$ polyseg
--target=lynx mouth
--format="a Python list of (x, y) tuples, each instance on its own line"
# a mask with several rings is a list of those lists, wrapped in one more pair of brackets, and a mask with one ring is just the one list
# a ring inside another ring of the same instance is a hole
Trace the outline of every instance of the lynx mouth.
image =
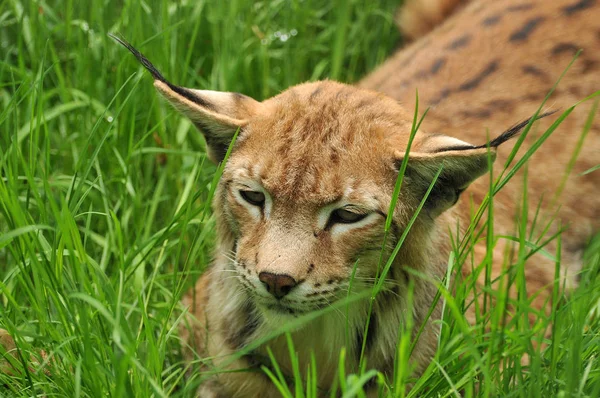
[(281, 303), (278, 303), (274, 304), (267, 304), (262, 306), (269, 311), (271, 311), (281, 315), (298, 315), (304, 313), (304, 311), (298, 310), (298, 309), (283, 305)]
[(319, 303), (312, 302), (308, 302), (300, 304), (294, 303), (290, 303), (279, 301), (276, 302), (272, 301), (267, 302), (258, 297), (254, 297), (254, 301), (264, 314), (271, 316), (291, 316), (295, 318), (299, 317), (323, 310), (331, 304), (331, 302), (324, 303), (320, 301)]
[(306, 306), (302, 306), (296, 303), (290, 303), (283, 300), (274, 301), (268, 300), (264, 300), (263, 298), (254, 296), (253, 299), (257, 306), (263, 314), (269, 317), (292, 317), (297, 318), (315, 311), (319, 309), (309, 305)]

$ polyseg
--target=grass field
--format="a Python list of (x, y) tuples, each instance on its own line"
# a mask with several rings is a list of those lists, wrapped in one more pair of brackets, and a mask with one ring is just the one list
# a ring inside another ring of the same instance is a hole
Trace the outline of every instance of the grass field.
[[(20, 351), (16, 375), (0, 374), (0, 396), (118, 397), (193, 396), (202, 374), (186, 379), (177, 329), (182, 313), (177, 301), (210, 262), (215, 227), (209, 204), (216, 167), (205, 158), (204, 142), (196, 130), (156, 96), (149, 76), (122, 47), (106, 36), (110, 32), (120, 33), (152, 60), (171, 81), (182, 86), (242, 92), (262, 100), (297, 82), (326, 78), (354, 82), (385, 59), (399, 41), (391, 18), (398, 1), (341, 0), (207, 1), (57, 0), (50, 2), (8, 0), (0, 4), (0, 326), (16, 337)], [(551, 315), (535, 314), (536, 323), (526, 321), (533, 311), (522, 294), (510, 322), (504, 323), (504, 305), (499, 305), (475, 327), (468, 326), (461, 316), (474, 283), (464, 280), (447, 302), (438, 354), (422, 378), (416, 381), (399, 371), (394, 380), (382, 381), (382, 391), (398, 396), (445, 396), (600, 397), (600, 239), (594, 240), (586, 254), (588, 269), (582, 276), (582, 286), (568, 298), (556, 298)], [(363, 396), (359, 386), (371, 375), (368, 369), (359, 374), (342, 376), (337, 387), (340, 396)], [(406, 360), (411, 341), (402, 339), (398, 346), (399, 365)], [(28, 361), (42, 349), (49, 355), (41, 360), (47, 373)], [(525, 258), (523, 254), (513, 267), (518, 285)], [(289, 395), (312, 396), (312, 385), (304, 386)], [(491, 296), (504, 299), (504, 292), (487, 292)], [(529, 355), (529, 365), (521, 365), (522, 356)], [(406, 394), (406, 383), (415, 384)]]

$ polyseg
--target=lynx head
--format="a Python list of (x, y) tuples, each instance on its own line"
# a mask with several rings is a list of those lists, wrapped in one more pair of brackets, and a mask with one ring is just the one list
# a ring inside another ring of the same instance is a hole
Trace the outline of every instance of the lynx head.
[(495, 148), (526, 125), (521, 123), (486, 145), (477, 146), (443, 135), (417, 132), (412, 143), (408, 164), (399, 198), (392, 214), (392, 226), (384, 246), (384, 229), (401, 163), (406, 153), (413, 118), (394, 100), (381, 94), (330, 81), (307, 83), (293, 87), (261, 103), (242, 94), (190, 89), (172, 85), (135, 49), (119, 39), (153, 75), (155, 86), (164, 97), (195, 124), (205, 137), (210, 158), (216, 162), (222, 161), (233, 137), (237, 134), (213, 203), (219, 224), (219, 248), (230, 270), (235, 272), (240, 283), (264, 315), (273, 319), (313, 311), (346, 296), (353, 271), (356, 266), (353, 285), (360, 289), (371, 285), (377, 273), (381, 254), (386, 260), (437, 173), (441, 171), (427, 202), (396, 260), (400, 265), (423, 261), (422, 252), (429, 250), (428, 233), (440, 215), (455, 204), (460, 194), (470, 183), (488, 170), (489, 161), (495, 157)]

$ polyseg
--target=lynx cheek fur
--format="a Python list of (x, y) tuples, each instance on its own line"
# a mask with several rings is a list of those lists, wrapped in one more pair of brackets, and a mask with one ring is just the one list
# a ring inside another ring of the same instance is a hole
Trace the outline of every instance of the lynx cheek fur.
[[(292, 334), (303, 369), (314, 352), (321, 387), (327, 390), (335, 376), (340, 348), (347, 347), (347, 369), (356, 369), (364, 338), (368, 366), (391, 374), (398, 331), (405, 311), (411, 311), (417, 326), (422, 324), (436, 293), (436, 286), (407, 272), (407, 268), (439, 280), (444, 276), (450, 248), (449, 231), (468, 224), (471, 199), (478, 205), (488, 189), (486, 181), (475, 182), (459, 202), (459, 194), (488, 170), (488, 161), (496, 157), (502, 165), (510, 148), (496, 148), (525, 125), (505, 129), (532, 114), (578, 48), (585, 50), (550, 100), (553, 108), (566, 108), (599, 88), (599, 5), (594, 1), (512, 2), (475, 1), (454, 14), (445, 23), (391, 58), (387, 63), (355, 87), (329, 81), (301, 84), (261, 103), (240, 94), (187, 89), (170, 84), (138, 51), (122, 41), (154, 76), (156, 89), (203, 132), (212, 161), (222, 161), (232, 137), (240, 130), (215, 195), (214, 206), (218, 226), (215, 262), (184, 300), (192, 330), (181, 330), (191, 349), (204, 358), (209, 356), (216, 369), (232, 370), (253, 367), (267, 354), (264, 346), (232, 362), (231, 355), (298, 316), (320, 309), (347, 296), (353, 267), (357, 263), (352, 294), (370, 288), (382, 250), (384, 225), (398, 172), (408, 144), (416, 87), (421, 96), (421, 108), (432, 107), (413, 143), (403, 186), (392, 216), (393, 226), (383, 254), (389, 256), (437, 171), (444, 166), (431, 195), (395, 259), (387, 279), (386, 289), (376, 297), (367, 336), (363, 335), (368, 312), (368, 300), (353, 302), (348, 318), (335, 311), (297, 327)], [(580, 174), (600, 160), (600, 128), (594, 123), (566, 186), (556, 218), (569, 228), (563, 236), (565, 282), (572, 286), (581, 264), (580, 251), (599, 226), (600, 173)], [(542, 216), (555, 215), (551, 194), (557, 190), (590, 108), (585, 104), (577, 108), (533, 158), (529, 167), (529, 194), (533, 208), (543, 196)], [(219, 374), (201, 385), (200, 396), (278, 396), (276, 390), (261, 372), (235, 372)], [(513, 181), (495, 199), (497, 234), (512, 234), (521, 184)], [(546, 305), (555, 265), (541, 256), (532, 256), (527, 273), (529, 292), (541, 291), (534, 303), (540, 307)], [(412, 357), (418, 372), (425, 368), (436, 350), (437, 327), (430, 321), (417, 343)], [(281, 336), (268, 343), (285, 373), (290, 369), (286, 340)], [(494, 274), (499, 274), (508, 242), (499, 239), (494, 252)], [(414, 284), (413, 308), (406, 308), (405, 301), (410, 278)], [(484, 244), (475, 247), (475, 265), (485, 254)], [(493, 134), (507, 131), (486, 145), (485, 128)], [(547, 127), (554, 117), (539, 122), (540, 129)], [(439, 305), (430, 319), (441, 317)]]

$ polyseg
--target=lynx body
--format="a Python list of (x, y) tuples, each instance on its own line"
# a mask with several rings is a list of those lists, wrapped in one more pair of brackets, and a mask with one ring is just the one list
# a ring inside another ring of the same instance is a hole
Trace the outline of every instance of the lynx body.
[[(423, 323), (437, 291), (435, 284), (414, 276), (408, 269), (441, 281), (446, 272), (450, 245), (449, 232), (468, 226), (474, 206), (480, 204), (489, 189), (489, 178), (476, 179), (488, 171), (488, 160), (497, 157), (496, 166), (503, 167), (512, 146), (486, 147), (487, 133), (492, 137), (533, 114), (580, 47), (584, 50), (547, 103), (549, 108), (564, 110), (600, 88), (600, 31), (596, 22), (600, 16), (600, 3), (592, 1), (563, 0), (551, 2), (475, 1), (460, 9), (439, 27), (400, 51), (355, 87), (327, 81), (299, 85), (261, 103), (240, 95), (197, 91), (187, 98), (157, 78), (156, 88), (202, 129), (215, 160), (220, 161), (235, 130), (241, 130), (227, 163), (214, 202), (219, 238), (214, 263), (183, 302), (190, 312), (191, 334), (186, 327), (183, 335), (201, 357), (210, 357), (215, 370), (250, 368), (269, 363), (264, 344), (232, 361), (236, 353), (296, 318), (348, 297), (353, 268), (357, 268), (350, 296), (370, 288), (377, 274), (380, 254), (388, 258), (440, 166), (444, 166), (437, 183), (390, 268), (385, 289), (377, 296), (370, 314), (368, 300), (353, 301), (348, 312), (337, 310), (295, 328), (292, 333), (303, 369), (315, 355), (320, 385), (325, 391), (336, 377), (339, 350), (346, 346), (348, 371), (356, 370), (363, 346), (368, 366), (391, 374), (398, 335), (406, 311), (411, 311), (416, 327)], [(557, 218), (545, 235), (554, 235), (561, 226), (568, 228), (562, 235), (563, 283), (574, 287), (581, 264), (581, 252), (589, 238), (598, 231), (600, 216), (600, 174), (580, 174), (600, 161), (600, 126), (594, 121), (568, 179), (565, 174), (589, 112), (590, 103), (578, 106), (528, 163), (529, 214), (534, 214), (541, 199), (541, 219)], [(241, 372), (216, 375), (201, 386), (201, 396), (246, 396), (250, 390), (262, 397), (279, 395), (262, 372)], [(496, 235), (514, 235), (523, 185), (519, 175), (494, 198)], [(412, 144), (405, 178), (384, 247), (384, 228), (399, 168), (409, 141), (417, 88), (422, 109), (431, 108)], [(532, 255), (526, 270), (529, 293), (538, 292), (534, 304), (540, 308), (548, 305), (555, 264), (543, 255)], [(436, 349), (440, 305), (436, 306), (411, 357), (417, 374), (428, 364)], [(292, 372), (286, 339), (282, 335), (267, 343), (284, 372)], [(499, 275), (512, 241), (498, 238), (494, 250), (493, 278)], [(524, 149), (555, 120), (555, 115), (538, 122), (525, 142)], [(487, 253), (484, 238), (467, 264), (478, 264)], [(414, 284), (413, 308), (405, 307), (409, 280)], [(554, 242), (545, 249), (555, 251)]]

